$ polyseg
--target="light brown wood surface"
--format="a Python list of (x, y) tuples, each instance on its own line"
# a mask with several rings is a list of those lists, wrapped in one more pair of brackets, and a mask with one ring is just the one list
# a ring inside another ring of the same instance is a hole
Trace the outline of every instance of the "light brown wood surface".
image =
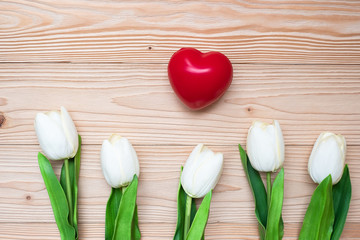
[[(245, 145), (247, 130), (253, 119), (267, 120), (278, 119), (282, 127), (286, 145), (285, 176), (285, 194), (283, 216), (285, 223), (285, 239), (297, 239), (303, 217), (315, 186), (307, 172), (307, 161), (316, 138), (323, 131), (331, 131), (344, 135), (348, 144), (347, 162), (350, 168), (353, 191), (352, 200), (342, 239), (360, 239), (360, 108), (360, 2), (356, 0), (308, 1), (273, 0), (245, 1), (131, 1), (95, 0), (59, 1), (49, 0), (29, 1), (11, 0), (0, 2), (0, 239), (60, 239), (46, 190), (37, 164), (36, 155), (40, 151), (33, 128), (35, 113), (66, 106), (84, 140), (80, 178), (79, 221), (80, 239), (103, 239), (105, 206), (110, 190), (102, 175), (99, 156), (102, 141), (115, 132), (129, 138), (138, 153), (141, 169), (138, 197), (140, 229), (144, 240), (171, 239), (176, 225), (176, 194), (180, 168), (196, 143), (205, 143), (213, 150), (223, 152), (225, 159), (224, 172), (214, 192), (209, 221), (206, 231), (206, 239), (258, 239), (253, 199), (239, 158), (237, 143)], [(172, 53), (182, 47), (195, 47), (204, 51), (221, 51), (229, 57), (234, 67), (233, 83), (225, 95), (215, 104), (201, 111), (190, 111), (181, 104), (172, 91), (167, 78), (167, 63)], [(61, 162), (53, 162), (54, 170), (59, 173)]]

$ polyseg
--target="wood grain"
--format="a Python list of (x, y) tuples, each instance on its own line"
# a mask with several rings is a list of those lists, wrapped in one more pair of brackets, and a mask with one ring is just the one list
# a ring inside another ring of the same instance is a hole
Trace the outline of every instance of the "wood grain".
[(97, 62), (166, 63), (173, 52), (182, 47), (195, 47), (205, 51), (213, 50), (220, 51), (227, 55), (233, 63), (290, 63), (305, 64), (312, 63), (351, 64), (360, 63), (360, 2), (355, 0), (307, 1), (274, 0), (238, 1), (231, 0), (221, 1), (121, 1), (110, 0), (104, 1), (82, 0), (75, 1), (67, 0), (62, 1), (40, 0), (33, 1), (14, 0), (0, 2), (0, 61), (5, 62)]
[(67, 107), (84, 139), (84, 144), (99, 144), (113, 132), (118, 132), (133, 139), (134, 144), (164, 145), (169, 144), (194, 145), (200, 142), (219, 145), (234, 145), (245, 142), (247, 130), (254, 119), (278, 119), (283, 129), (286, 143), (293, 145), (312, 145), (321, 131), (332, 131), (343, 134), (350, 145), (360, 145), (360, 67), (339, 65), (335, 66), (289, 65), (236, 65), (233, 82), (228, 92), (214, 105), (200, 112), (190, 111), (182, 105), (173, 92), (167, 80), (166, 65), (152, 64), (141, 65), (129, 64), (0, 64), (0, 111), (6, 120), (1, 126), (0, 144), (37, 144), (33, 126), (34, 118), (37, 112), (58, 108), (62, 105)]
[[(224, 171), (213, 197), (209, 222), (206, 231), (206, 239), (215, 240), (240, 239), (258, 239), (253, 199), (239, 159), (237, 143), (245, 144), (247, 130), (254, 118), (264, 120), (279, 119), (283, 131), (286, 145), (284, 217), (285, 225), (285, 239), (297, 239), (303, 217), (315, 186), (307, 172), (307, 162), (314, 142), (321, 131), (331, 131), (345, 135), (348, 145), (347, 162), (350, 166), (353, 194), (349, 213), (342, 239), (359, 239), (360, 227), (360, 137), (360, 1), (356, 0), (291, 0), (158, 1), (76, 0), (8, 0), (0, 3), (0, 239), (60, 239), (46, 190), (37, 165), (36, 156), (39, 149), (33, 126), (35, 114), (64, 106), (68, 108), (84, 141), (80, 181), (79, 210), (80, 239), (103, 239), (105, 206), (110, 190), (102, 175), (99, 156), (102, 141), (115, 132), (129, 138), (134, 145), (140, 159), (141, 171), (138, 199), (140, 226), (144, 240), (171, 239), (176, 225), (176, 193), (180, 168), (195, 144), (202, 142), (214, 150), (223, 152), (225, 157)], [(234, 67), (234, 80), (228, 92), (213, 106), (197, 112), (190, 111), (181, 104), (172, 91), (167, 78), (167, 64), (172, 54), (181, 47), (195, 47), (203, 51), (220, 51), (229, 57)], [(54, 169), (59, 174), (61, 162), (53, 162)]]
[[(192, 146), (135, 146), (140, 161), (141, 171), (138, 193), (138, 199), (140, 226), (143, 231), (144, 239), (150, 239), (157, 236), (169, 239), (175, 227), (176, 221), (176, 192), (180, 174), (179, 170), (192, 150)], [(0, 145), (0, 191), (8, 194), (0, 196), (0, 225), (21, 223), (25, 224), (25, 228), (40, 223), (51, 223), (55, 226), (50, 203), (38, 168), (36, 157), (39, 146)], [(236, 146), (208, 146), (215, 151), (222, 151), (225, 157), (224, 172), (215, 190), (211, 206), (211, 212), (207, 234), (210, 239), (250, 239), (257, 235), (253, 198), (243, 171)], [(307, 160), (311, 150), (311, 146), (287, 146), (286, 150), (285, 173), (285, 194), (283, 216), (285, 223), (285, 238), (295, 237), (298, 232), (312, 193), (316, 186), (311, 180), (307, 173)], [(99, 224), (95, 235), (103, 232), (104, 217), (106, 202), (110, 192), (110, 188), (103, 178), (99, 159), (100, 145), (84, 145), (80, 177), (79, 222), (84, 225), (83, 234), (92, 234), (93, 230), (86, 229), (88, 224)], [(360, 150), (358, 146), (349, 146), (347, 158), (351, 173), (353, 189), (353, 195), (347, 222), (348, 227), (345, 231), (344, 236), (351, 236), (355, 233), (360, 233), (360, 192), (357, 187), (360, 183)], [(54, 170), (59, 174), (61, 162), (53, 162)], [(356, 230), (350, 226), (357, 226)], [(162, 227), (162, 232), (157, 231)]]

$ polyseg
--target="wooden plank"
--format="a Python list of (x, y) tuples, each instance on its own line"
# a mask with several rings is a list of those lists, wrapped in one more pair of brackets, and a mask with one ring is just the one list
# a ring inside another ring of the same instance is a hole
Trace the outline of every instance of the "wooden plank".
[(360, 145), (360, 109), (357, 105), (360, 101), (360, 69), (358, 65), (337, 65), (333, 66), (323, 65), (235, 65), (234, 80), (229, 90), (218, 103), (202, 111), (189, 111), (175, 96), (168, 82), (165, 64), (0, 64), (0, 108), (1, 124), (0, 144), (37, 144), (33, 126), (34, 118), (37, 112), (57, 109), (62, 105), (66, 106), (71, 113), (85, 144), (99, 144), (113, 132), (118, 132), (132, 139), (134, 145), (167, 145), (172, 144), (193, 145), (199, 142), (220, 145), (234, 145), (245, 142), (247, 130), (254, 119), (262, 119), (268, 121), (273, 118), (280, 121), (284, 134), (286, 144), (295, 145), (312, 145), (321, 131), (333, 131), (344, 135), (349, 145)]
[(327, 1), (275, 1), (204, 1), (100, 1), (84, 0), (76, 1), (66, 0), (62, 1), (46, 0), (32, 1), (15, 0), (0, 2), (0, 62), (44, 62), (55, 61), (78, 62), (121, 62), (146, 63), (151, 62), (166, 63), (173, 52), (182, 47), (195, 47), (205, 51), (214, 50), (223, 52), (235, 63), (292, 63), (303, 64), (314, 63), (349, 64), (360, 63), (360, 2), (355, 0), (339, 1), (335, 0)]
[[(32, 223), (28, 224), (14, 223), (4, 223), (0, 225), (0, 231), (3, 237), (10, 240), (14, 239), (31, 240), (58, 240), (59, 238), (56, 225), (55, 223)], [(235, 224), (209, 223), (206, 229), (206, 239), (213, 240), (228, 240), (232, 239), (253, 240), (258, 239), (256, 229), (258, 228), (253, 224)], [(142, 236), (142, 240), (172, 239), (175, 225), (167, 223), (163, 223), (159, 224), (155, 223), (151, 223), (144, 225), (140, 224)], [(104, 236), (104, 223), (79, 223), (80, 239), (102, 239)], [(360, 232), (360, 223), (346, 223), (341, 239), (347, 240), (354, 239), (358, 239)], [(297, 239), (298, 233), (298, 224), (296, 223), (285, 224), (286, 228), (285, 229), (287, 236), (283, 239)]]
[[(60, 239), (47, 193), (37, 165), (36, 156), (39, 149), (33, 127), (33, 122), (36, 112), (59, 108), (62, 104), (68, 108), (84, 141), (80, 183), (80, 239), (103, 239), (105, 206), (110, 190), (102, 175), (99, 156), (102, 141), (115, 131), (130, 139), (139, 155), (141, 172), (138, 196), (140, 226), (144, 240), (171, 239), (176, 225), (176, 193), (180, 168), (195, 144), (202, 142), (210, 145), (212, 149), (223, 152), (225, 157), (224, 171), (213, 197), (210, 217), (206, 232), (206, 239), (258, 239), (253, 199), (239, 159), (237, 143), (245, 144), (247, 130), (253, 119), (269, 120), (273, 118), (280, 120), (286, 143), (284, 219), (285, 225), (285, 239), (297, 239), (303, 217), (315, 186), (307, 172), (307, 162), (314, 141), (321, 131), (333, 131), (345, 135), (348, 145), (347, 162), (350, 166), (353, 194), (350, 210), (342, 239), (360, 239), (360, 192), (357, 187), (360, 183), (360, 110), (358, 106), (360, 101), (360, 2), (356, 0), (241, 1), (163, 1), (29, 0), (0, 1), (0, 239)], [(228, 92), (217, 104), (198, 112), (189, 111), (178, 101), (168, 83), (166, 69), (170, 56), (181, 47), (195, 47), (203, 51), (220, 51), (226, 54), (234, 65), (234, 81)], [(59, 175), (61, 161), (52, 164)]]
[[(193, 146), (135, 146), (140, 162), (141, 170), (138, 194), (138, 200), (140, 225), (143, 231), (145, 239), (157, 236), (169, 239), (174, 230), (176, 222), (176, 194), (180, 167), (185, 161)], [(47, 193), (38, 168), (36, 158), (38, 146), (28, 145), (0, 145), (0, 192), (5, 193), (0, 195), (0, 233), (5, 234), (6, 224), (14, 224), (23, 223), (25, 229), (40, 223), (54, 223), (53, 215)], [(207, 234), (210, 239), (252, 239), (257, 235), (256, 220), (254, 214), (254, 205), (252, 196), (240, 162), (237, 146), (209, 146), (215, 151), (222, 151), (225, 157), (224, 172), (215, 190), (212, 202)], [(106, 202), (110, 192), (110, 188), (106, 183), (102, 175), (99, 157), (101, 145), (83, 145), (83, 151), (80, 178), (79, 220), (83, 233), (96, 236), (103, 233), (104, 218)], [(316, 186), (309, 177), (307, 171), (307, 161), (311, 151), (311, 146), (286, 146), (285, 174), (285, 194), (283, 214), (286, 229), (285, 238), (295, 237), (300, 229), (302, 220), (312, 193)], [(358, 146), (349, 146), (346, 162), (349, 164), (353, 189), (353, 194), (345, 232), (345, 236), (353, 237), (358, 235), (360, 227), (360, 191), (357, 187), (360, 183), (360, 150)], [(56, 173), (60, 172), (61, 161), (53, 162)], [(54, 225), (50, 228), (44, 228), (45, 233), (55, 234)], [(98, 226), (95, 231), (88, 228), (89, 223)], [(28, 238), (34, 237), (36, 232)], [(22, 234), (20, 229), (17, 234)]]

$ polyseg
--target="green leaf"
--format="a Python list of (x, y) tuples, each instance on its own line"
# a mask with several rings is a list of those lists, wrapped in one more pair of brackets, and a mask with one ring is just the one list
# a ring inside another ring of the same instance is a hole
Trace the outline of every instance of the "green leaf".
[(265, 239), (265, 235), (268, 209), (267, 204), (267, 196), (264, 184), (259, 173), (252, 167), (247, 155), (244, 149), (243, 149), (239, 143), (239, 150), (242, 164), (245, 172), (255, 200), (255, 213), (259, 224), (258, 228), (259, 228), (260, 239)]
[(302, 228), (300, 234), (299, 239), (302, 240), (316, 239), (321, 240), (326, 239), (330, 239), (333, 230), (334, 216), (334, 212), (332, 190), (332, 182), (331, 175), (323, 180), (315, 190), (313, 194), (309, 205), (305, 215)]
[(133, 220), (135, 213), (138, 182), (138, 179), (136, 175), (134, 175), (134, 179), (126, 189), (122, 196), (116, 220), (113, 238), (111, 239), (115, 240), (119, 239), (126, 240), (131, 240), (135, 239), (135, 236), (132, 236), (132, 230)]
[(212, 195), (212, 189), (204, 198), (197, 212), (186, 237), (187, 240), (200, 240), (203, 238), (208, 219), (209, 216), (210, 206)]
[(77, 240), (79, 236), (78, 235), (78, 187), (80, 170), (81, 156), (81, 148), (82, 140), (80, 135), (78, 135), (78, 139), (79, 143), (77, 152), (74, 158), (74, 175), (75, 173), (73, 188), (73, 199), (74, 197), (73, 206), (74, 206), (73, 213), (73, 217), (74, 227), (76, 231), (76, 238)]
[(120, 188), (112, 188), (110, 196), (108, 200), (106, 208), (105, 227), (105, 240), (111, 240), (113, 236), (114, 232), (116, 216), (117, 216), (122, 196), (122, 192)]
[(138, 223), (138, 215), (137, 204), (135, 207), (135, 211), (133, 220), (132, 225), (132, 235), (135, 240), (140, 240), (141, 238), (141, 234)]
[[(196, 206), (196, 202), (194, 201), (196, 201), (193, 197), (192, 200), (191, 210), (190, 217), (190, 227), (192, 223), (196, 214), (197, 210)], [(185, 192), (183, 189), (183, 188), (181, 189)]]
[[(73, 206), (72, 213), (73, 211), (73, 216), (68, 217), (73, 219), (73, 221), (76, 235), (76, 239), (78, 239), (78, 209), (77, 205), (78, 199), (78, 185), (80, 169), (81, 147), (81, 137), (82, 136), (78, 135), (79, 140), (79, 144), (77, 152), (74, 158), (72, 158), (68, 160), (69, 164), (70, 182), (71, 186), (72, 206)], [(66, 197), (67, 195), (67, 191), (66, 176), (65, 165), (64, 163), (61, 170), (60, 179), (60, 183), (61, 185), (64, 190)]]
[[(181, 180), (181, 175), (180, 173), (180, 178), (178, 190), (177, 201), (177, 208), (178, 212), (177, 219), (177, 224), (175, 232), (173, 239), (176, 240), (183, 240), (184, 238), (184, 232), (185, 212), (187, 195), (183, 188), (182, 189)], [(196, 213), (196, 206), (195, 199), (192, 199), (191, 213), (190, 218), (190, 225), (192, 223)], [(181, 167), (181, 172), (182, 174), (183, 167)]]
[(39, 153), (38, 156), (38, 160), (39, 166), (45, 185), (47, 189), (56, 222), (60, 233), (61, 239), (66, 240), (70, 240), (75, 239), (75, 231), (73, 227), (69, 223), (68, 218), (69, 214), (69, 210), (66, 196), (57, 178), (49, 161), (43, 154)]
[[(72, 198), (72, 206), (74, 206), (74, 184), (75, 184), (73, 176), (75, 171), (74, 170), (74, 163), (73, 159), (69, 159), (68, 161), (69, 167), (70, 179), (71, 189), (70, 189), (72, 193), (71, 192)], [(65, 195), (67, 198), (68, 199), (66, 179), (65, 163), (63, 163), (60, 176), (60, 183), (64, 191)], [(76, 228), (74, 224), (73, 226), (75, 230), (75, 239), (77, 239), (77, 226)], [(69, 215), (69, 223), (71, 224), (70, 218), (74, 217)], [(73, 213), (75, 212), (73, 211), (72, 211)], [(67, 201), (68, 203), (68, 200)]]
[(283, 233), (283, 225), (281, 216), (282, 214), (282, 209), (284, 194), (284, 169), (282, 168), (275, 179), (272, 187), (270, 205), (268, 214), (266, 232), (266, 239), (269, 240), (275, 240), (282, 239)]
[(341, 179), (337, 184), (333, 186), (333, 202), (335, 215), (334, 226), (333, 232), (331, 238), (332, 240), (336, 240), (340, 239), (341, 234), (343, 230), (346, 220), (347, 215), (349, 208), (352, 193), (350, 177), (348, 166), (347, 165), (344, 167), (344, 171)]
[(284, 234), (284, 223), (282, 218), (282, 214), (281, 213), (279, 227), (280, 235), (280, 239), (282, 239)]

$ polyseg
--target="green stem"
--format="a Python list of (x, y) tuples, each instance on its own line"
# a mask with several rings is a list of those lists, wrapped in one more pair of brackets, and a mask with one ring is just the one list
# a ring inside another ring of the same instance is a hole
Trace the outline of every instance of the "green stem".
[(270, 208), (271, 196), (271, 172), (267, 172), (266, 174), (267, 178), (267, 199), (268, 209)]
[(192, 199), (191, 197), (187, 195), (186, 204), (185, 213), (184, 230), (184, 240), (186, 240), (187, 235), (190, 227), (190, 219), (191, 211)]
[(72, 197), (72, 193), (71, 189), (72, 189), (70, 180), (69, 163), (69, 159), (65, 159), (64, 161), (65, 169), (65, 173), (66, 179), (65, 177), (66, 182), (67, 200), (68, 200), (69, 210), (69, 217), (70, 225), (73, 226), (73, 206)]

